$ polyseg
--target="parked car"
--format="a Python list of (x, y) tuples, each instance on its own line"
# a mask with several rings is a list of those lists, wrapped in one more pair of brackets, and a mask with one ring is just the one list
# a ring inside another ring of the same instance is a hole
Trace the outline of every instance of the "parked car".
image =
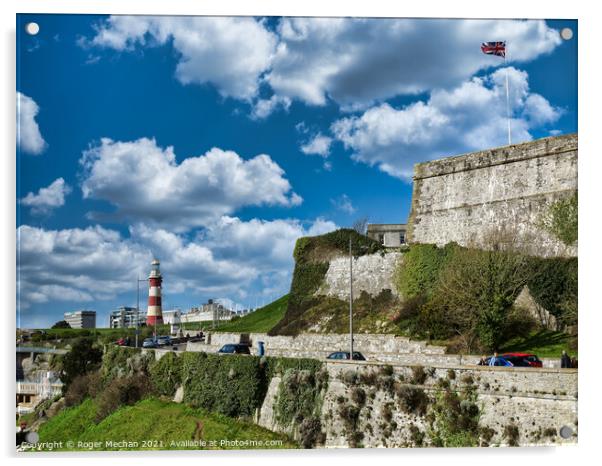
[(543, 367), (543, 363), (535, 354), (529, 353), (520, 353), (517, 352), (513, 353), (506, 353), (501, 356), (509, 361), (516, 367), (536, 367), (540, 368)]
[(116, 341), (116, 345), (121, 346), (125, 346), (126, 344), (126, 339), (122, 337)]
[(170, 336), (159, 336), (157, 339), (157, 345), (160, 346), (168, 346), (172, 344), (172, 340)]
[[(515, 365), (510, 361), (504, 358), (503, 356), (499, 355), (496, 359), (494, 365), (494, 366), (503, 367), (511, 367)], [(484, 366), (488, 366), (490, 365), (490, 361), (493, 356), (489, 357), (487, 357), (484, 361)]]
[(145, 348), (157, 348), (158, 346), (157, 341), (153, 338), (146, 338), (143, 342), (142, 347)]
[(242, 344), (227, 344), (221, 347), (218, 353), (221, 354), (250, 354), (250, 350), (248, 345)]
[[(334, 360), (349, 360), (350, 358), (350, 353), (348, 352), (344, 352), (340, 351), (338, 352), (334, 352), (327, 356), (327, 359)], [(357, 360), (364, 361), (366, 360), (362, 353), (354, 351), (353, 354), (353, 360)]]

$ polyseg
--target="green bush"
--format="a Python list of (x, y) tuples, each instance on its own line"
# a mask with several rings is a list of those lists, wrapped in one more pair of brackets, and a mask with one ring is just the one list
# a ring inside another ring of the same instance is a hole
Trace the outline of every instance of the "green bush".
[(479, 425), (480, 417), (480, 410), (477, 404), (477, 395), (473, 387), (469, 387), (466, 391), (461, 393), (447, 388), (435, 394), (434, 402), (430, 405), (427, 417), (429, 424), (429, 434), (433, 447), (473, 447), (479, 445), (479, 439), (482, 429)]
[(262, 383), (263, 375), (259, 357), (238, 355), (224, 355), (187, 352), (182, 355), (182, 368), (184, 376), (184, 401), (196, 407), (200, 407), (233, 417), (244, 416), (252, 416), (262, 401)]
[(143, 353), (140, 348), (124, 347), (110, 345), (106, 347), (102, 362), (101, 372), (103, 384), (106, 384), (115, 378), (129, 376), (139, 373), (148, 373), (149, 366), (154, 360), (154, 352), (147, 352)]
[(532, 266), (534, 270), (532, 279), (528, 283), (529, 291), (537, 303), (547, 310), (563, 325), (573, 325), (577, 323), (578, 284), (578, 258), (550, 258), (544, 259), (532, 258)]
[(281, 380), (274, 408), (276, 419), (281, 425), (300, 424), (306, 419), (320, 416), (322, 395), (326, 387), (325, 379), (318, 376), (310, 370), (288, 370), (284, 374)]
[(429, 297), (433, 292), (439, 280), (440, 274), (444, 266), (452, 257), (455, 251), (459, 247), (454, 243), (450, 243), (444, 247), (440, 248), (431, 244), (416, 244), (411, 246), (408, 252), (405, 253), (402, 260), (397, 267), (395, 273), (395, 280), (398, 290), (404, 298), (414, 298), (420, 296), (424, 296)]
[(62, 372), (61, 379), (64, 384), (64, 390), (67, 390), (72, 381), (77, 377), (87, 374), (89, 372), (97, 370), (101, 362), (103, 353), (101, 349), (96, 347), (91, 339), (87, 338), (79, 338), (73, 345), (70, 351), (63, 356), (62, 361)]
[(109, 385), (105, 386), (104, 390), (98, 395), (97, 400), (98, 407), (96, 415), (96, 421), (99, 422), (114, 412), (122, 406), (127, 405), (132, 405), (152, 394), (152, 385), (147, 375), (143, 373), (139, 373), (134, 375), (114, 379)]
[(542, 218), (541, 223), (542, 227), (561, 241), (569, 246), (575, 243), (578, 238), (578, 195), (576, 191), (572, 196), (559, 200), (552, 204)]
[(160, 359), (150, 366), (150, 374), (152, 383), (156, 392), (163, 395), (172, 397), (182, 382), (182, 359), (172, 352), (169, 352)]

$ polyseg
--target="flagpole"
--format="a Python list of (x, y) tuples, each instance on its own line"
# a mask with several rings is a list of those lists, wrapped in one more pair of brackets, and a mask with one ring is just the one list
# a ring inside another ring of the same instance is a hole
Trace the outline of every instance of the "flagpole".
[(510, 116), (509, 93), (509, 85), (508, 72), (508, 68), (506, 64), (506, 57), (508, 48), (507, 47), (507, 41), (504, 53), (505, 80), (506, 88), (506, 106), (507, 114), (508, 136), (508, 145), (512, 145), (511, 138), (511, 122)]

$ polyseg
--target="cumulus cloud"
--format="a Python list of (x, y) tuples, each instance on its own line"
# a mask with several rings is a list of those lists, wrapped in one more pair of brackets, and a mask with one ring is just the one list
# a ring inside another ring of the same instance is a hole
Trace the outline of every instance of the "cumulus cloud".
[(304, 154), (311, 155), (318, 155), (324, 157), (328, 157), (330, 153), (330, 147), (332, 142), (332, 138), (318, 133), (310, 140), (305, 144), (301, 145), (300, 149)]
[(342, 194), (342, 195), (335, 199), (330, 200), (331, 204), (337, 209), (347, 214), (353, 214), (356, 210), (352, 203), (350, 198), (346, 194)]
[[(482, 40), (507, 40), (509, 58), (513, 62), (526, 62), (553, 51), (561, 42), (559, 34), (542, 20), (363, 19), (359, 18), (282, 18), (273, 33), (263, 21), (249, 18), (175, 17), (114, 16), (98, 26), (96, 34), (87, 44), (121, 50), (131, 50), (138, 46), (157, 46), (171, 41), (179, 55), (176, 76), (183, 84), (212, 82), (222, 95), (254, 102), (252, 117), (265, 118), (277, 108), (287, 108), (294, 99), (313, 105), (324, 105), (330, 98), (347, 110), (359, 110), (398, 95), (417, 94), (439, 88), (447, 89), (456, 86), (479, 71), (502, 63), (500, 58), (484, 55), (479, 48)], [(258, 90), (264, 82), (271, 87), (275, 95), (268, 99), (258, 99)]]
[(51, 213), (52, 210), (62, 206), (65, 204), (65, 198), (71, 191), (71, 187), (65, 183), (64, 178), (58, 178), (47, 187), (41, 188), (36, 195), (32, 191), (20, 200), (21, 204), (31, 208), (31, 213), (35, 215), (42, 215)]
[(148, 264), (152, 257), (150, 253), (135, 244), (123, 239), (118, 232), (97, 226), (84, 229), (49, 230), (23, 225), (17, 229), (18, 288), (19, 304), (23, 309), (34, 303), (45, 303), (51, 301), (69, 301), (88, 302), (111, 298), (117, 293), (132, 289), (136, 275), (143, 272), (143, 265)]
[(82, 190), (84, 198), (104, 199), (117, 207), (116, 215), (122, 216), (134, 222), (143, 222), (157, 226), (167, 225), (176, 231), (182, 231), (207, 224), (244, 206), (273, 205), (290, 207), (302, 203), (301, 197), (294, 193), (281, 167), (267, 155), (261, 154), (245, 161), (236, 152), (214, 148), (201, 156), (185, 158), (179, 165), (172, 147), (160, 148), (154, 140), (144, 138), (131, 142), (116, 142), (109, 139), (102, 139), (100, 144), (85, 151), (80, 161), (83, 168)]
[(224, 216), (219, 221), (207, 228), (205, 235), (205, 241), (220, 257), (229, 258), (235, 258), (240, 261), (252, 263), (262, 271), (274, 271), (292, 266), (292, 253), (296, 240), (302, 236), (315, 236), (331, 231), (337, 228), (333, 222), (320, 218), (316, 219), (308, 226), (304, 226), (298, 219), (281, 219), (269, 221), (257, 219), (246, 221), (236, 218)]
[(530, 92), (527, 73), (509, 66), (482, 78), (476, 77), (450, 90), (434, 90), (427, 102), (419, 101), (402, 108), (395, 108), (386, 103), (370, 108), (361, 115), (341, 119), (332, 124), (331, 128), (336, 139), (342, 142), (346, 148), (351, 150), (353, 159), (372, 165), (393, 176), (411, 180), (414, 163), (445, 156), (507, 144), (507, 130), (505, 84), (506, 70), (509, 78), (512, 138), (514, 143), (531, 140), (530, 130), (556, 121), (562, 110), (553, 107), (543, 96)]
[(479, 48), (483, 40), (507, 40), (510, 61), (525, 62), (552, 51), (561, 41), (558, 32), (541, 20), (461, 20), (435, 19), (360, 19), (338, 18), (285, 18), (280, 23), (278, 30), (280, 40), (267, 80), (277, 94), (315, 105), (324, 105), (329, 97), (346, 109), (356, 110), (397, 95), (426, 92), (433, 89), (454, 87), (480, 70), (501, 64), (501, 58), (484, 55)]
[(245, 100), (249, 100), (256, 96), (259, 86), (260, 76), (269, 66), (276, 44), (276, 37), (261, 22), (249, 17), (203, 17), (181, 16), (112, 16), (97, 27), (96, 35), (86, 44), (123, 51), (131, 50), (138, 46), (152, 46), (163, 45), (170, 42), (178, 54), (178, 61), (175, 73), (177, 79), (184, 84), (213, 84), (222, 95)]
[(39, 111), (39, 107), (35, 101), (30, 97), (17, 91), (17, 145), (23, 151), (33, 155), (39, 155), (46, 149), (47, 144), (41, 134), (36, 118)]
[(291, 104), (291, 99), (274, 95), (268, 99), (258, 99), (254, 104), (251, 116), (255, 119), (264, 119), (273, 113), (276, 109), (281, 108), (288, 111)]
[(224, 217), (194, 239), (162, 229), (152, 228), (143, 224), (132, 226), (127, 239), (118, 232), (98, 226), (79, 229), (48, 230), (24, 225), (17, 229), (18, 265), (18, 291), (20, 308), (25, 309), (34, 304), (54, 301), (95, 302), (114, 298), (121, 293), (132, 291), (135, 287), (135, 278), (146, 276), (152, 258), (159, 258), (165, 279), (165, 292), (167, 297), (186, 292), (245, 297), (254, 283), (259, 282), (275, 294), (288, 291), (292, 266), (292, 254), (297, 237), (320, 234), (337, 228), (335, 224), (321, 218), (307, 224), (294, 219), (267, 221), (257, 220), (243, 221), (237, 218)]

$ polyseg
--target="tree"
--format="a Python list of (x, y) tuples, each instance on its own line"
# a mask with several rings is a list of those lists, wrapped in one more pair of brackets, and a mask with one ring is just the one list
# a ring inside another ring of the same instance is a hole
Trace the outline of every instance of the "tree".
[(504, 341), (514, 302), (533, 274), (528, 257), (518, 252), (515, 247), (514, 237), (497, 232), (486, 238), (487, 249), (462, 249), (454, 254), (454, 260), (449, 262), (443, 271), (436, 293), (436, 302), (445, 303), (447, 318), (458, 334), (468, 341), (477, 337), (483, 347), (493, 351)]
[(66, 329), (71, 328), (70, 324), (64, 320), (60, 320), (62, 321), (58, 321), (54, 324), (53, 324), (51, 328), (54, 329)]
[(64, 384), (65, 391), (71, 382), (77, 377), (98, 369), (102, 360), (103, 353), (101, 349), (94, 346), (91, 338), (81, 338), (76, 341), (69, 352), (64, 355), (62, 363), (63, 369), (61, 379)]
[(362, 217), (360, 218), (355, 220), (352, 227), (353, 230), (362, 235), (366, 235), (369, 220), (368, 217)]

